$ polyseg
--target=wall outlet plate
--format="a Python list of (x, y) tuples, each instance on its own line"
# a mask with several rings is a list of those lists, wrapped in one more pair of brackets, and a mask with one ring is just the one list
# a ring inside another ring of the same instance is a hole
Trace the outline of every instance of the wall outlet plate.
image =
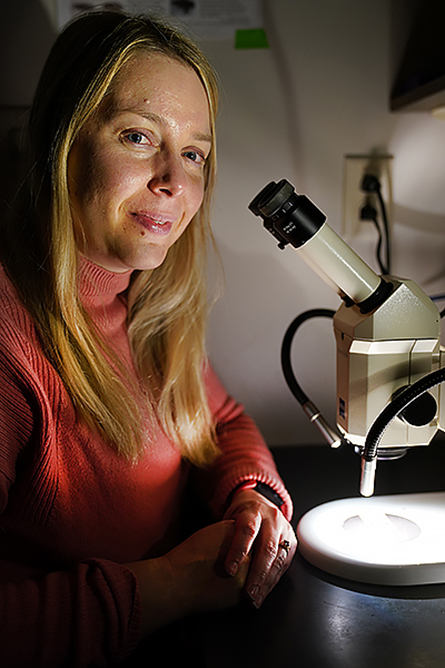
[[(360, 221), (360, 209), (365, 202), (367, 195), (361, 189), (361, 183), (365, 174), (372, 174), (378, 177), (381, 185), (381, 193), (386, 206), (389, 222), (391, 218), (392, 196), (392, 164), (393, 156), (388, 154), (378, 154), (372, 153), (367, 155), (359, 155), (349, 154), (344, 156), (343, 191), (343, 218), (342, 233), (345, 238), (350, 239), (358, 235), (363, 230), (363, 225), (369, 225), (369, 221)], [(373, 201), (374, 206), (379, 210)]]

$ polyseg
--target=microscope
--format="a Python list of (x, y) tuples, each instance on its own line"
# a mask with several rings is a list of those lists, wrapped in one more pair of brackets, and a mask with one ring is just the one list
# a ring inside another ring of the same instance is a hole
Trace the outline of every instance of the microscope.
[(282, 250), (289, 244), (317, 274), (338, 293), (341, 303), (333, 318), (336, 347), (337, 402), (336, 417), (338, 432), (329, 427), (312, 403), (305, 398), (301, 400), (303, 409), (333, 447), (346, 443), (351, 444), (361, 456), (360, 494), (366, 497), (373, 496), (377, 460), (402, 457), (410, 447), (428, 445), (438, 430), (444, 431), (440, 418), (445, 415), (443, 404), (445, 400), (440, 385), (445, 379), (445, 351), (440, 344), (440, 317), (436, 304), (412, 281), (390, 276), (379, 276), (343, 241), (327, 223), (325, 214), (305, 195), (299, 195), (288, 181), (284, 179), (276, 183), (271, 181), (252, 201), (248, 208), (263, 220), (264, 227), (276, 238)]

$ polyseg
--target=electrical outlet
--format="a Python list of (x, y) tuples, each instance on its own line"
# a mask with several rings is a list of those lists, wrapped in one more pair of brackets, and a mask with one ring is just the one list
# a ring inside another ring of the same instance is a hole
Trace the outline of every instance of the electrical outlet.
[(371, 154), (367, 155), (344, 155), (343, 197), (343, 226), (342, 230), (343, 236), (349, 239), (358, 235), (364, 224), (370, 224), (360, 220), (360, 210), (366, 199), (366, 194), (361, 189), (361, 183), (365, 174), (372, 174), (378, 177), (381, 185), (381, 193), (386, 206), (389, 221), (391, 217), (392, 197), (392, 155), (384, 154)]

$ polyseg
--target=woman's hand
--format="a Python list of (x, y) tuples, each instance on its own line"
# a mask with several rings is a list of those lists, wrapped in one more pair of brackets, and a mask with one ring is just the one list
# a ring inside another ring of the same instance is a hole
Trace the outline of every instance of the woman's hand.
[(237, 604), (246, 580), (250, 560), (247, 558), (240, 566), (235, 577), (230, 577), (224, 566), (227, 553), (234, 540), (236, 524), (234, 520), (225, 520), (206, 527), (195, 533), (164, 556), (159, 558), (128, 564), (128, 568), (136, 575), (143, 606), (143, 634), (149, 633), (192, 612), (200, 612), (227, 608)]
[(247, 555), (251, 555), (251, 563), (245, 586), (246, 591), (255, 606), (259, 607), (267, 595), (279, 580), (291, 563), (297, 547), (297, 540), (293, 529), (277, 506), (261, 495), (253, 490), (245, 489), (236, 493), (223, 519), (233, 519), (236, 523), (236, 530), (225, 560), (225, 566), (228, 573), (233, 576), (237, 574), (240, 568), (245, 562)]

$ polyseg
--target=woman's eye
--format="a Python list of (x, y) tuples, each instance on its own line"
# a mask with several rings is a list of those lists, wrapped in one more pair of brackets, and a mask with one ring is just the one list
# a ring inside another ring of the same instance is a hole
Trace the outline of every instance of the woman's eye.
[(147, 144), (148, 144), (148, 141), (146, 136), (139, 132), (133, 131), (131, 132), (127, 132), (124, 136), (126, 140), (132, 144), (138, 145)]
[(204, 165), (206, 161), (206, 157), (202, 154), (200, 152), (193, 150), (189, 150), (184, 152), (184, 156), (193, 162), (199, 165)]

